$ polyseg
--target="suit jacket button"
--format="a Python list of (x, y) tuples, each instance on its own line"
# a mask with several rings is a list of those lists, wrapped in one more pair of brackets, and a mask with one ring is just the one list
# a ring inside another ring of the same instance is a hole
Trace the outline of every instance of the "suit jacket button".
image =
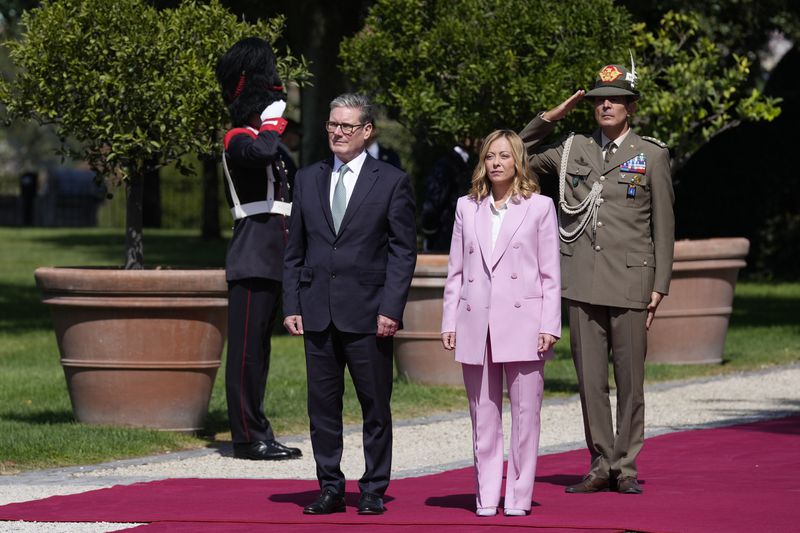
[(468, 280), (469, 282), (473, 282), (474, 280), (474, 278), (469, 278)]
[(466, 309), (467, 311), (471, 311), (471, 306), (468, 304), (467, 303)]
[(599, 179), (601, 180), (599, 181), (605, 181), (606, 179), (606, 177), (605, 176), (601, 176)]
[(601, 246), (600, 245), (596, 245), (594, 248), (596, 252), (597, 251), (599, 252), (601, 250)]
[(648, 263), (647, 260), (644, 260), (643, 263), (644, 266), (647, 266)]
[(597, 224), (598, 227), (603, 227), (603, 225), (604, 225), (602, 221), (598, 221)]
[(520, 243), (519, 242), (515, 242), (513, 245), (513, 249), (514, 247), (515, 249), (520, 247)]
[(336, 278), (336, 274), (334, 273), (332, 273), (331, 276), (332, 279), (335, 279)]
[(511, 276), (512, 279), (517, 279), (518, 277), (517, 273), (512, 273)]
[(519, 308), (521, 307), (521, 303), (519, 302), (515, 302), (514, 305), (515, 308)]

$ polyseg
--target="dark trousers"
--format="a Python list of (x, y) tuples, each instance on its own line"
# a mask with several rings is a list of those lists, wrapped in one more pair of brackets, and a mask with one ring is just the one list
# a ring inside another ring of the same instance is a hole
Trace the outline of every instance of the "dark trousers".
[[(577, 373), (587, 446), (591, 454), (590, 473), (603, 478), (637, 477), (636, 459), (644, 443), (644, 377), (647, 342), (645, 322), (647, 310), (631, 309), (595, 305), (568, 300), (572, 357)], [(609, 396), (608, 371), (609, 351), (612, 356), (617, 398), (616, 430), (613, 423)]]
[(226, 371), (226, 391), (229, 420), (233, 443), (273, 440), (274, 436), (270, 423), (264, 414), (263, 405), (270, 361), (271, 345), (271, 335), (278, 308), (281, 285), (278, 281), (256, 278), (229, 282), (228, 305), (228, 341)]
[(345, 365), (349, 369), (361, 407), (363, 420), (363, 444), (365, 456), (365, 471), (359, 482), (360, 491), (383, 496), (390, 479), (392, 447), (392, 425), (390, 405), (393, 375), (392, 338), (379, 338), (374, 334), (360, 334), (340, 332), (331, 324), (324, 332), (304, 332), (308, 386), (308, 411), (310, 422), (310, 435), (321, 489), (330, 488), (344, 495), (345, 478), (340, 466), (343, 448), (342, 421)]

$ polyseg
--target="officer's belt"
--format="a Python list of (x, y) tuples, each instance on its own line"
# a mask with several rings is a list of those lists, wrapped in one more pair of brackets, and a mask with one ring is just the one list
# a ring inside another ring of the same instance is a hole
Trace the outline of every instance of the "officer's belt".
[(264, 213), (275, 214), (286, 216), (290, 216), (292, 203), (273, 200), (266, 200), (237, 205), (231, 208), (232, 217), (237, 220), (250, 216)]

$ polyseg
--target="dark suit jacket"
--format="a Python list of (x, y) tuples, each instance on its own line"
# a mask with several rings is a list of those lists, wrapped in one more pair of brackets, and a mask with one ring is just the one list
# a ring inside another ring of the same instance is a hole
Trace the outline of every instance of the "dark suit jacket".
[(376, 334), (378, 313), (401, 321), (416, 261), (415, 205), (409, 178), (404, 172), (367, 155), (346, 210), (338, 236), (334, 231), (329, 199), (332, 168), (332, 159), (322, 161), (299, 170), (296, 176), (289, 236), (285, 257), (283, 297), (284, 315), (302, 315), (304, 330), (323, 331), (332, 323), (341, 332)]

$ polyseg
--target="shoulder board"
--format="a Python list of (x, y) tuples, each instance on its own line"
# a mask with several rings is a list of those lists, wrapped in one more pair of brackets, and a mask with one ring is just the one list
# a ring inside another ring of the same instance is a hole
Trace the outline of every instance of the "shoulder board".
[(641, 136), (641, 138), (654, 144), (655, 144), (661, 148), (666, 149), (668, 148), (668, 145), (662, 141), (656, 138), (648, 136)]
[(241, 134), (245, 134), (251, 136), (249, 137), (255, 138), (257, 135), (252, 129), (244, 127), (238, 127), (230, 130), (225, 134), (223, 142), (224, 148), (226, 151), (229, 144), (232, 139), (236, 136)]

